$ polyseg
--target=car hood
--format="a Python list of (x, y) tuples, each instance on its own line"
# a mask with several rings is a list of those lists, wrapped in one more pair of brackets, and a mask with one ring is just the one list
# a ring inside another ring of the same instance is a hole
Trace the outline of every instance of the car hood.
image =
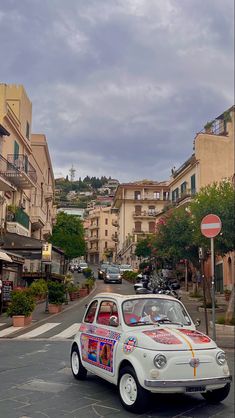
[(133, 328), (133, 332), (128, 333), (130, 336), (126, 340), (134, 338), (136, 347), (145, 349), (162, 351), (167, 350), (167, 351), (174, 350), (202, 350), (216, 348), (217, 344), (206, 335), (196, 330), (181, 327), (177, 328), (169, 327), (166, 326), (162, 327), (157, 327), (147, 326), (137, 330)]

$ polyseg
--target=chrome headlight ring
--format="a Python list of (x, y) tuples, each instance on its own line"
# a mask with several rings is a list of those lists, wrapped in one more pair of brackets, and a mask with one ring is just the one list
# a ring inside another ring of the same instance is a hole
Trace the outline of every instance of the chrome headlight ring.
[(222, 366), (226, 363), (226, 356), (225, 352), (221, 351), (219, 351), (216, 355), (216, 360), (219, 365)]
[(167, 357), (166, 359), (165, 355), (161, 354), (158, 354), (154, 357), (153, 362), (156, 368), (161, 369), (165, 367), (167, 363)]

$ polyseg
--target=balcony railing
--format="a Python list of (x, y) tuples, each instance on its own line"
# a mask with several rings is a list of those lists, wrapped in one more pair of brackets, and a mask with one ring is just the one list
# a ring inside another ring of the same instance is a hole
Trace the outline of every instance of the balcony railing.
[(9, 222), (13, 222), (18, 223), (27, 229), (29, 229), (29, 216), (19, 207), (18, 207), (15, 212), (16, 213), (8, 212), (7, 217), (7, 221)]
[(33, 206), (31, 209), (30, 217), (32, 225), (32, 229), (35, 230), (40, 229), (44, 227), (46, 223), (46, 214), (43, 209), (39, 206)]
[(116, 242), (118, 242), (118, 236), (114, 234), (112, 234), (112, 240)]
[(117, 220), (112, 220), (112, 224), (114, 227), (118, 227), (119, 225)]
[(37, 176), (35, 168), (31, 164), (28, 160), (27, 155), (20, 155), (8, 154), (7, 159), (8, 163), (7, 165), (5, 174), (10, 181), (15, 185), (23, 189), (28, 189), (34, 187), (37, 181)]
[[(13, 184), (11, 184), (10, 180), (7, 174), (9, 162), (1, 155), (0, 156), (0, 190), (5, 190), (3, 191), (12, 190), (12, 191), (16, 190), (16, 189)], [(11, 168), (12, 171), (17, 171), (16, 168), (15, 169), (13, 165)]]
[(133, 213), (133, 217), (150, 217), (150, 218), (155, 216), (157, 215), (157, 211), (153, 210), (146, 210), (142, 211), (136, 211), (138, 212), (134, 211)]

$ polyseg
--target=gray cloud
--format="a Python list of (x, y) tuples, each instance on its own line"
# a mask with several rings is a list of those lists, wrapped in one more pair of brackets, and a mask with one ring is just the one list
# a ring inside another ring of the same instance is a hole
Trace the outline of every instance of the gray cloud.
[(1, 72), (2, 82), (23, 84), (33, 104), (33, 132), (44, 132), (47, 136), (55, 173), (67, 174), (72, 163), (76, 169), (76, 176), (95, 175), (110, 175), (124, 181), (146, 178), (161, 180), (169, 178), (171, 167), (180, 165), (192, 153), (193, 139), (196, 132), (201, 130), (204, 124), (233, 104), (233, 0), (180, 0), (66, 0), (2, 0), (0, 7), (1, 38), (0, 45), (2, 53)]

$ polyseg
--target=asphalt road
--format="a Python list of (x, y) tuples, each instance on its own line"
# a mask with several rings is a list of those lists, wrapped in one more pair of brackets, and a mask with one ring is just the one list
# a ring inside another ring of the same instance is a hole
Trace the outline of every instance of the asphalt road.
[[(20, 338), (0, 339), (0, 418), (55, 418), (64, 417), (77, 418), (118, 417), (116, 418), (138, 416), (126, 412), (122, 407), (119, 401), (117, 390), (114, 386), (89, 373), (87, 380), (83, 382), (76, 381), (72, 376), (70, 369), (69, 358), (70, 349), (72, 338), (57, 337), (74, 324), (79, 323), (83, 314), (85, 302), (81, 300), (76, 306), (54, 317), (47, 318), (51, 324), (57, 324), (40, 335), (28, 338), (23, 330), (16, 334)], [(204, 417), (222, 417), (230, 418), (234, 417), (234, 385), (230, 394), (224, 402), (218, 405), (208, 405), (200, 395), (160, 395), (154, 395), (148, 411), (143, 417)], [(100, 280), (97, 284), (97, 292), (104, 291), (113, 291), (129, 294), (130, 286), (127, 282), (120, 285), (111, 284), (105, 285)], [(234, 351), (228, 349), (227, 354), (231, 371), (234, 364)]]

